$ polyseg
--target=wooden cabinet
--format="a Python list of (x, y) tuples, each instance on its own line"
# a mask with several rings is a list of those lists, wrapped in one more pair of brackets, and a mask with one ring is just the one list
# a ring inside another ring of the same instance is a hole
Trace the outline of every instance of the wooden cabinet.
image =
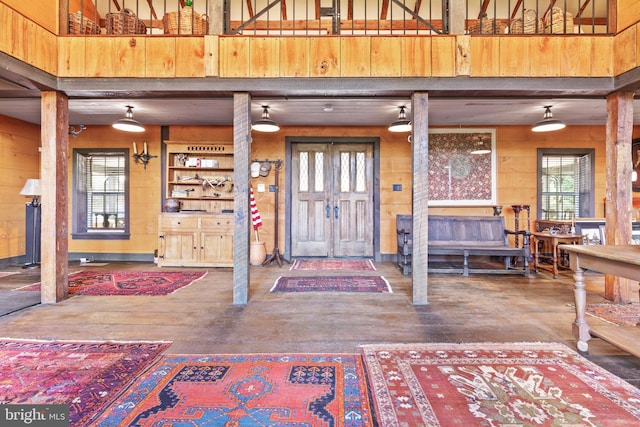
[(159, 247), (158, 266), (227, 267), (233, 267), (233, 214), (183, 213), (160, 213), (159, 218)]
[[(233, 144), (197, 141), (166, 141), (165, 194), (167, 199), (174, 199), (172, 206), (179, 206), (179, 211), (163, 212), (159, 215), (159, 239), (158, 266), (233, 267)], [(171, 205), (165, 202), (166, 207)]]

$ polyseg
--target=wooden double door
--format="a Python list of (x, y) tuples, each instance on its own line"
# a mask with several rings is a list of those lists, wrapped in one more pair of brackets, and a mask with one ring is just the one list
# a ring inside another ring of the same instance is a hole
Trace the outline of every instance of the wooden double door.
[(291, 246), (291, 256), (296, 257), (373, 257), (374, 216), (373, 190), (373, 145), (369, 143), (328, 143), (292, 143)]

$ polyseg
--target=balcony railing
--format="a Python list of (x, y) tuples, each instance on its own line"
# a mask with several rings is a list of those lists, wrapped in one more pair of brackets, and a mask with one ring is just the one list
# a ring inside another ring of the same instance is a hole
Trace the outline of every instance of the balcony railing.
[(135, 34), (156, 35), (160, 34), (195, 35), (218, 33), (233, 35), (284, 36), (289, 35), (432, 35), (464, 32), (471, 35), (480, 34), (500, 35), (517, 34), (607, 34), (612, 31), (609, 25), (609, 0), (465, 0), (465, 11), (450, 10), (450, 0), (224, 0), (224, 6), (216, 9), (219, 4), (213, 0), (69, 0), (69, 34)]

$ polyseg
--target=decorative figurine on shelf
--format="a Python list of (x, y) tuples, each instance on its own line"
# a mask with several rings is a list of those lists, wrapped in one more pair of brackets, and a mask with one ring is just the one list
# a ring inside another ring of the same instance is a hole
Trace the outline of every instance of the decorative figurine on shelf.
[(186, 6), (188, 7), (192, 7), (192, 0), (186, 0), (185, 3)]
[(176, 154), (176, 161), (178, 162), (178, 166), (184, 167), (186, 164), (187, 159), (188, 155), (185, 153), (178, 153), (180, 154)]

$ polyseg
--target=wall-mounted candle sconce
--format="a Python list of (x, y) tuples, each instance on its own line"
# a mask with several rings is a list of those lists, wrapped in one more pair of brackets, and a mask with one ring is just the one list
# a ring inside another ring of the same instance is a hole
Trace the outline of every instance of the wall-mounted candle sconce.
[(132, 156), (136, 163), (141, 162), (144, 166), (145, 171), (146, 169), (147, 163), (149, 162), (151, 158), (155, 158), (159, 156), (155, 156), (148, 154), (147, 144), (146, 141), (144, 142), (143, 149), (142, 153), (138, 154), (136, 142), (134, 140), (133, 145), (133, 149), (134, 153), (133, 156)]
[(78, 138), (77, 137), (82, 131), (86, 129), (86, 126), (81, 124), (76, 128), (76, 127), (72, 125), (70, 126), (69, 127), (68, 133), (74, 138)]

